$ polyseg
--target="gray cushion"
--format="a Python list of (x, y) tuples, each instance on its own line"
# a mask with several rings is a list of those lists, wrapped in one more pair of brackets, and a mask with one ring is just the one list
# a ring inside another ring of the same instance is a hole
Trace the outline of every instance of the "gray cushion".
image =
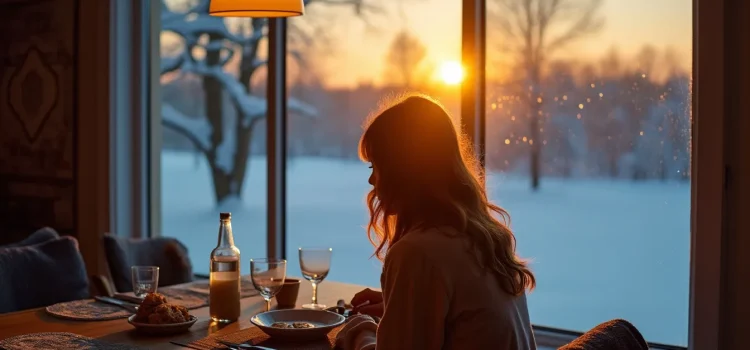
[(89, 297), (89, 283), (84, 262), (78, 248), (78, 243), (74, 238), (66, 236), (33, 245), (14, 247), (0, 247), (0, 285), (2, 289), (0, 296), (0, 313), (15, 311), (51, 305), (60, 302), (82, 299)]
[(193, 272), (187, 249), (184, 245), (174, 238), (162, 237), (147, 239), (134, 239), (118, 237), (111, 234), (106, 234), (103, 239), (106, 257), (114, 285), (118, 292), (127, 292), (132, 291), (132, 280), (131, 267), (135, 265), (144, 266), (159, 266), (159, 286), (168, 286), (192, 281)]
[(58, 239), (60, 236), (55, 230), (49, 227), (45, 227), (36, 231), (23, 240), (18, 242), (1, 246), (0, 247), (1, 248), (19, 247), (37, 244), (52, 240)]

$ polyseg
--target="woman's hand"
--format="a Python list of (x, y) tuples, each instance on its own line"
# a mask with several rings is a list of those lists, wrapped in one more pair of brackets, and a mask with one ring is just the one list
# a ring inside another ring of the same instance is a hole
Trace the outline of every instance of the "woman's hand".
[[(367, 288), (357, 293), (350, 302), (354, 307), (353, 312), (368, 315), (379, 318), (383, 316), (384, 308), (382, 292)], [(364, 303), (368, 304), (360, 307), (358, 306)]]
[(374, 350), (375, 348), (377, 325), (371, 317), (364, 315), (356, 315), (350, 317), (345, 325), (336, 336), (335, 345), (335, 349), (348, 350)]

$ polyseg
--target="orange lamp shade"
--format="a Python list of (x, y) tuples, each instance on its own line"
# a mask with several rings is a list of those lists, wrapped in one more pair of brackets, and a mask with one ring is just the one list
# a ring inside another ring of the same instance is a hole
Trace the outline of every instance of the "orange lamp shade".
[(304, 13), (304, 5), (303, 0), (210, 0), (209, 15), (223, 17), (285, 17), (302, 16)]

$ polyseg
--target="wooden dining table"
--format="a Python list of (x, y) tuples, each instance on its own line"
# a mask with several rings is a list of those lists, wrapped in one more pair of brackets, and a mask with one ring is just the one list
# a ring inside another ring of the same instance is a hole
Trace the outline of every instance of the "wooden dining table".
[[(169, 341), (188, 343), (211, 335), (231, 333), (254, 326), (250, 323), (249, 319), (256, 314), (265, 310), (265, 301), (257, 295), (241, 299), (241, 316), (239, 321), (220, 327), (209, 319), (209, 307), (203, 307), (189, 311), (199, 319), (187, 332), (169, 336), (148, 336), (137, 333), (133, 326), (129, 324), (126, 318), (106, 321), (78, 321), (61, 319), (50, 315), (42, 308), (28, 310), (4, 314), (0, 315), (0, 340), (17, 335), (42, 332), (67, 332), (81, 335), (113, 343), (119, 343), (139, 346), (150, 349), (186, 349)], [(333, 307), (340, 298), (349, 302), (354, 295), (365, 287), (356, 285), (330, 281), (326, 281), (318, 285), (318, 302)], [(300, 286), (297, 302), (297, 307), (310, 302), (312, 295), (311, 284), (303, 280)]]

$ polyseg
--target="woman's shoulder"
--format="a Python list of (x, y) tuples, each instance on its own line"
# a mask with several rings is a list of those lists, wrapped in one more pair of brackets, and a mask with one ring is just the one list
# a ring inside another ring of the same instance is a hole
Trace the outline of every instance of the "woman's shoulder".
[(434, 245), (446, 245), (444, 244), (453, 245), (460, 241), (465, 237), (459, 231), (454, 228), (448, 227), (430, 227), (428, 228), (421, 228), (415, 229), (406, 234), (401, 240), (410, 244), (416, 244), (429, 246)]
[(441, 261), (440, 257), (450, 253), (448, 252), (455, 249), (464, 249), (465, 247), (463, 236), (453, 229), (439, 227), (441, 228), (422, 228), (413, 230), (406, 234), (389, 248), (386, 256), (386, 260), (393, 259), (417, 259), (436, 260)]
[(411, 231), (405, 235), (388, 249), (385, 259), (381, 282), (385, 282), (397, 275), (407, 276), (412, 281), (418, 280), (420, 284), (429, 285), (435, 290), (441, 290), (451, 294), (450, 282), (465, 264), (463, 260), (468, 259), (465, 247), (462, 243), (461, 236), (439, 229), (430, 228)]

